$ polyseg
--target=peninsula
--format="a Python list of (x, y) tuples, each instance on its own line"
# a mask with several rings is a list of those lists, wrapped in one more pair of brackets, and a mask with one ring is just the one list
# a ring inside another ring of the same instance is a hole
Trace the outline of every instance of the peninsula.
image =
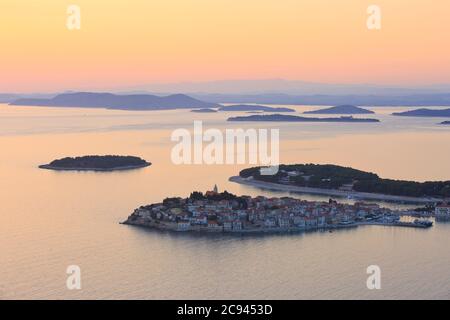
[(331, 118), (319, 118), (305, 117), (289, 115), (274, 114), (272, 115), (257, 115), (245, 116), (231, 117), (226, 121), (239, 121), (262, 122), (328, 122), (363, 123), (372, 123), (381, 122), (377, 119), (363, 118), (354, 118), (351, 116)]
[(310, 111), (306, 111), (302, 113), (307, 114), (345, 114), (349, 115), (354, 114), (374, 114), (374, 112), (370, 110), (365, 109), (351, 105), (341, 105), (339, 106), (338, 106), (322, 109)]
[(387, 201), (400, 202), (422, 203), (439, 202), (450, 196), (450, 181), (419, 182), (387, 179), (380, 178), (377, 174), (340, 166), (332, 165), (300, 164), (280, 165), (278, 174), (269, 176), (260, 174), (260, 167), (249, 168), (241, 171), (238, 177), (231, 177), (230, 181), (266, 189), (333, 196), (338, 197), (347, 197)]
[(51, 163), (39, 166), (42, 169), (61, 170), (84, 171), (105, 171), (128, 170), (146, 167), (152, 164), (138, 157), (132, 156), (127, 156), (107, 155), (103, 156), (93, 155), (77, 157), (68, 157), (52, 161)]
[(288, 197), (276, 198), (241, 196), (237, 196), (226, 191), (219, 193), (216, 186), (213, 191), (209, 191), (204, 194), (200, 192), (192, 192), (188, 198), (165, 198), (162, 203), (157, 203), (137, 208), (122, 224), (141, 226), (166, 231), (193, 232), (204, 232), (248, 234), (261, 233), (285, 233), (309, 230), (328, 230), (340, 228), (352, 228), (364, 225), (377, 225), (422, 228), (430, 228), (433, 223), (427, 220), (416, 220), (412, 222), (404, 222), (399, 219), (407, 211), (396, 211), (378, 206), (379, 205), (360, 202), (353, 205), (347, 204), (341, 204), (331, 199), (327, 202), (307, 201)]
[(422, 108), (420, 109), (413, 110), (402, 112), (394, 113), (391, 115), (398, 116), (421, 117), (450, 117), (450, 108), (448, 109), (432, 109)]
[(220, 108), (219, 107), (219, 111), (252, 111), (273, 112), (281, 112), (279, 113), (288, 112), (295, 112), (295, 110), (290, 108), (280, 107), (272, 107), (260, 105), (256, 105), (240, 104), (241, 105), (236, 105), (224, 106)]

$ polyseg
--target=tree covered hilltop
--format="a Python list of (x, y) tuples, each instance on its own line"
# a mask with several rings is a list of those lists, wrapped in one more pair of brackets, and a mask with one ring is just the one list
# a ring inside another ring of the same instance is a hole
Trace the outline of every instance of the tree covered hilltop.
[(103, 171), (122, 170), (146, 167), (152, 165), (145, 160), (135, 156), (129, 156), (107, 155), (102, 156), (96, 155), (87, 155), (89, 156), (73, 157), (67, 157), (55, 160), (46, 165), (41, 165), (40, 168), (58, 170), (94, 170)]
[(241, 178), (250, 178), (261, 181), (285, 185), (290, 185), (298, 187), (302, 187), (350, 191), (398, 196), (414, 197), (416, 198), (423, 197), (436, 197), (441, 198), (450, 197), (450, 181), (438, 181), (420, 182), (388, 179), (380, 178), (377, 174), (363, 171), (351, 168), (334, 165), (300, 164), (292, 165), (280, 165), (279, 172), (275, 175), (260, 175), (260, 167), (255, 167), (242, 170), (239, 174)]
[(310, 111), (305, 111), (304, 114), (357, 114), (373, 114), (376, 112), (359, 107), (351, 105), (341, 105), (339, 106), (338, 106), (322, 109)]

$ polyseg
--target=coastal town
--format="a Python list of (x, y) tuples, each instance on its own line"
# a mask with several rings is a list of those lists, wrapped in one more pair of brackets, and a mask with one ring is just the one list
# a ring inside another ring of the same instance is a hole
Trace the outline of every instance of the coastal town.
[[(377, 225), (422, 228), (432, 227), (433, 222), (427, 219), (416, 219), (412, 221), (405, 221), (400, 218), (410, 212), (380, 207), (378, 204), (359, 202), (352, 204), (339, 203), (331, 199), (327, 202), (301, 200), (289, 197), (273, 198), (264, 197), (236, 196), (226, 191), (219, 193), (216, 185), (213, 190), (205, 192), (194, 192), (187, 198), (166, 198), (163, 202), (140, 207), (133, 212), (123, 224), (136, 225), (164, 230), (179, 231), (215, 232), (238, 233), (250, 233), (291, 232), (309, 230), (331, 230), (339, 228), (352, 228), (364, 225)], [(450, 217), (450, 206), (443, 205), (440, 209), (441, 215)]]

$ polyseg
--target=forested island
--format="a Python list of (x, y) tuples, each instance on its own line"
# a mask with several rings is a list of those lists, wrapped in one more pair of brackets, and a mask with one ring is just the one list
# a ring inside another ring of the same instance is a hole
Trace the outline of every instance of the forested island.
[(310, 111), (305, 111), (304, 114), (349, 114), (347, 115), (354, 114), (374, 114), (374, 112), (370, 110), (364, 109), (356, 106), (350, 105), (341, 105), (339, 106), (338, 106), (322, 109)]
[(236, 105), (224, 106), (220, 108), (219, 107), (219, 111), (254, 111), (273, 112), (295, 112), (295, 110), (290, 108), (282, 107), (272, 107), (261, 105), (255, 105), (239, 104), (241, 105)]
[(306, 193), (310, 189), (313, 193), (332, 194), (328, 192), (320, 192), (320, 190), (325, 190), (332, 191), (333, 195), (351, 196), (352, 195), (360, 196), (377, 194), (381, 197), (370, 197), (375, 199), (407, 201), (411, 198), (421, 199), (425, 201), (432, 201), (450, 196), (450, 181), (437, 181), (421, 182), (387, 179), (381, 178), (377, 174), (363, 171), (351, 168), (334, 165), (300, 164), (292, 165), (280, 165), (277, 175), (261, 175), (259, 166), (242, 170), (239, 174), (239, 178), (235, 182), (257, 181), (277, 185), (283, 186), (286, 190), (298, 188)]
[(55, 160), (48, 164), (39, 166), (39, 168), (45, 169), (58, 170), (94, 171), (105, 171), (126, 170), (146, 167), (152, 164), (143, 159), (133, 156), (127, 156), (107, 155), (103, 156), (93, 155), (88, 156), (74, 157), (68, 157)]
[(441, 122), (440, 124), (445, 125), (450, 125), (450, 121), (443, 121), (445, 122)]
[(276, 114), (272, 115), (257, 115), (245, 116), (231, 117), (226, 121), (241, 121), (264, 122), (344, 122), (349, 123), (353, 122), (360, 123), (370, 123), (381, 122), (377, 119), (361, 118), (354, 118), (350, 116), (330, 118), (317, 118), (296, 116), (290, 115), (285, 115)]
[(432, 109), (422, 108), (420, 109), (413, 110), (402, 112), (394, 113), (391, 115), (398, 116), (421, 117), (450, 117), (450, 108), (448, 109)]

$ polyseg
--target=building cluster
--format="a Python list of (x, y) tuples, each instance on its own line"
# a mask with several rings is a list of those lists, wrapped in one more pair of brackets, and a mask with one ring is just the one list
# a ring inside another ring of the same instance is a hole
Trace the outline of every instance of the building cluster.
[(159, 225), (163, 228), (175, 229), (179, 231), (202, 230), (224, 232), (237, 232), (274, 229), (286, 230), (293, 229), (313, 229), (330, 227), (347, 226), (359, 221), (369, 221), (379, 219), (394, 221), (399, 218), (390, 209), (380, 208), (377, 204), (357, 203), (353, 205), (338, 203), (332, 200), (328, 202), (308, 201), (286, 197), (280, 198), (269, 198), (261, 196), (255, 197), (245, 196), (228, 199), (211, 199), (207, 196), (221, 195), (215, 190), (206, 193), (206, 197), (201, 199), (189, 198), (175, 198), (167, 199), (162, 203), (154, 204), (136, 209), (131, 217), (135, 223), (146, 225), (153, 224)]

